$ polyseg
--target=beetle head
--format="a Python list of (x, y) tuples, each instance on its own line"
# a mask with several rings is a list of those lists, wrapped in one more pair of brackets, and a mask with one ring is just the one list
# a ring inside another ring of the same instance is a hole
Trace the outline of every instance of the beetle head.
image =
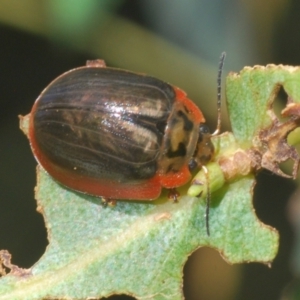
[(196, 168), (196, 167), (201, 168), (202, 166), (207, 164), (212, 158), (214, 151), (214, 147), (211, 141), (211, 138), (212, 134), (211, 134), (208, 126), (204, 123), (200, 123), (199, 128), (199, 132), (198, 139), (196, 147), (194, 154), (189, 163), (189, 169), (192, 170)]

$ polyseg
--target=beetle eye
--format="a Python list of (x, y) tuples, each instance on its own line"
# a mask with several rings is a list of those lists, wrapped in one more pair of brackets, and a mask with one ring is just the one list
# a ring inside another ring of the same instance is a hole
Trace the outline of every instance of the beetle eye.
[(204, 134), (210, 134), (210, 130), (208, 126), (206, 124), (202, 123), (200, 123), (199, 129), (199, 133)]
[(189, 162), (188, 166), (190, 171), (192, 171), (196, 169), (197, 168), (197, 164), (196, 160), (192, 158)]

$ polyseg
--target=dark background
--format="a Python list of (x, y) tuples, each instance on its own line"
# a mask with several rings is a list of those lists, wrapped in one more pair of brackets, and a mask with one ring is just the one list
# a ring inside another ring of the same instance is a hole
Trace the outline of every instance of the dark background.
[[(36, 203), (34, 199), (35, 173), (36, 164), (26, 138), (19, 129), (17, 115), (29, 113), (33, 103), (39, 94), (55, 77), (72, 68), (84, 65), (87, 59), (104, 58), (109, 66), (121, 67), (146, 73), (173, 83), (187, 91), (191, 98), (201, 106), (212, 129), (216, 122), (216, 111), (215, 107), (217, 66), (220, 53), (225, 50), (227, 54), (225, 72), (238, 71), (247, 65), (275, 63), (300, 65), (300, 19), (297, 13), (300, 9), (300, 1), (175, 1), (92, 1), (66, 1), (60, 6), (61, 1), (0, 1), (0, 74), (0, 249), (6, 249), (13, 254), (13, 263), (25, 268), (32, 266), (42, 256), (47, 244), (46, 232), (42, 216), (36, 212)], [(186, 299), (279, 299), (285, 286), (293, 279), (291, 260), (294, 242), (292, 228), (289, 223), (287, 209), (289, 197), (295, 192), (296, 184), (290, 180), (283, 179), (264, 171), (259, 174), (254, 194), (254, 204), (259, 218), (265, 223), (277, 228), (280, 233), (280, 245), (279, 252), (271, 268), (255, 263), (229, 267), (214, 250), (200, 249), (187, 262), (184, 287)], [(210, 80), (208, 86), (204, 80)]]

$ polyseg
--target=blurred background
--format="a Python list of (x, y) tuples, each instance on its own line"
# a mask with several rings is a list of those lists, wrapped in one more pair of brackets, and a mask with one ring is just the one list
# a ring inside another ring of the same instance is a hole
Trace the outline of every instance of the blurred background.
[[(84, 65), (87, 59), (103, 58), (109, 66), (123, 68), (152, 75), (182, 88), (202, 109), (212, 130), (216, 127), (216, 80), (219, 57), (222, 51), (227, 51), (224, 73), (240, 71), (244, 66), (265, 65), (270, 63), (300, 65), (300, 1), (296, 0), (163, 0), (159, 1), (141, 0), (0, 0), (0, 197), (0, 249), (8, 249), (13, 255), (13, 263), (25, 268), (32, 266), (42, 255), (47, 245), (47, 239), (42, 216), (36, 212), (36, 203), (34, 199), (35, 173), (36, 162), (33, 157), (27, 140), (19, 128), (17, 115), (29, 113), (33, 103), (41, 91), (56, 77), (67, 70)], [(279, 252), (271, 268), (257, 263), (229, 266), (214, 249), (203, 248), (191, 255), (185, 267), (184, 284), (184, 293), (187, 300), (242, 299), (297, 299), (299, 264), (299, 229), (299, 200), (296, 183), (264, 171), (259, 174), (254, 192), (254, 204), (258, 217), (265, 223), (275, 227), (280, 233), (280, 245)], [(224, 108), (223, 130), (230, 129)], [(134, 299), (126, 296), (115, 296), (108, 299)]]

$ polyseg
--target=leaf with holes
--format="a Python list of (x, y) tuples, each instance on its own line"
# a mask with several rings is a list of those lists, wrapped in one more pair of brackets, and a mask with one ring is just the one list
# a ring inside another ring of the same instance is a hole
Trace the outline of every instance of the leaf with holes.
[[(3, 265), (11, 269), (11, 273), (0, 279), (0, 300), (55, 298), (82, 299), (107, 297), (112, 294), (125, 294), (132, 295), (138, 299), (183, 299), (182, 290), (182, 270), (188, 256), (199, 247), (208, 246), (217, 249), (228, 262), (233, 263), (256, 261), (268, 264), (275, 258), (278, 246), (278, 235), (277, 231), (261, 223), (256, 217), (252, 204), (252, 193), (255, 182), (254, 174), (262, 165), (264, 155), (276, 166), (276, 161), (271, 161), (279, 155), (276, 151), (276, 139), (270, 142), (270, 127), (272, 133), (277, 132), (277, 139), (285, 140), (287, 134), (296, 124), (298, 119), (293, 110), (288, 111), (288, 126), (280, 126), (280, 122), (274, 126), (274, 116), (270, 113), (271, 105), (278, 84), (282, 84), (290, 97), (296, 102), (300, 99), (300, 72), (298, 68), (276, 66), (246, 68), (239, 74), (230, 74), (227, 80), (227, 99), (233, 133), (226, 133), (212, 138), (216, 151), (213, 161), (207, 166), (208, 172), (207, 176), (201, 170), (194, 179), (193, 184), (187, 192), (188, 185), (180, 188), (181, 198), (178, 204), (167, 202), (165, 193), (156, 202), (120, 202), (114, 207), (103, 207), (98, 198), (77, 193), (62, 186), (49, 177), (39, 166), (37, 170), (38, 184), (36, 188), (36, 196), (39, 212), (43, 214), (48, 233), (49, 244), (43, 256), (33, 267), (25, 271), (11, 264), (9, 254), (0, 250), (0, 259)], [(210, 224), (210, 236), (207, 236), (205, 223), (206, 195), (206, 187), (210, 187), (211, 195)], [(21, 119), (21, 127), (26, 133), (28, 126), (28, 116)], [(204, 184), (208, 177), (209, 185)], [(201, 193), (201, 198), (195, 197)]]

